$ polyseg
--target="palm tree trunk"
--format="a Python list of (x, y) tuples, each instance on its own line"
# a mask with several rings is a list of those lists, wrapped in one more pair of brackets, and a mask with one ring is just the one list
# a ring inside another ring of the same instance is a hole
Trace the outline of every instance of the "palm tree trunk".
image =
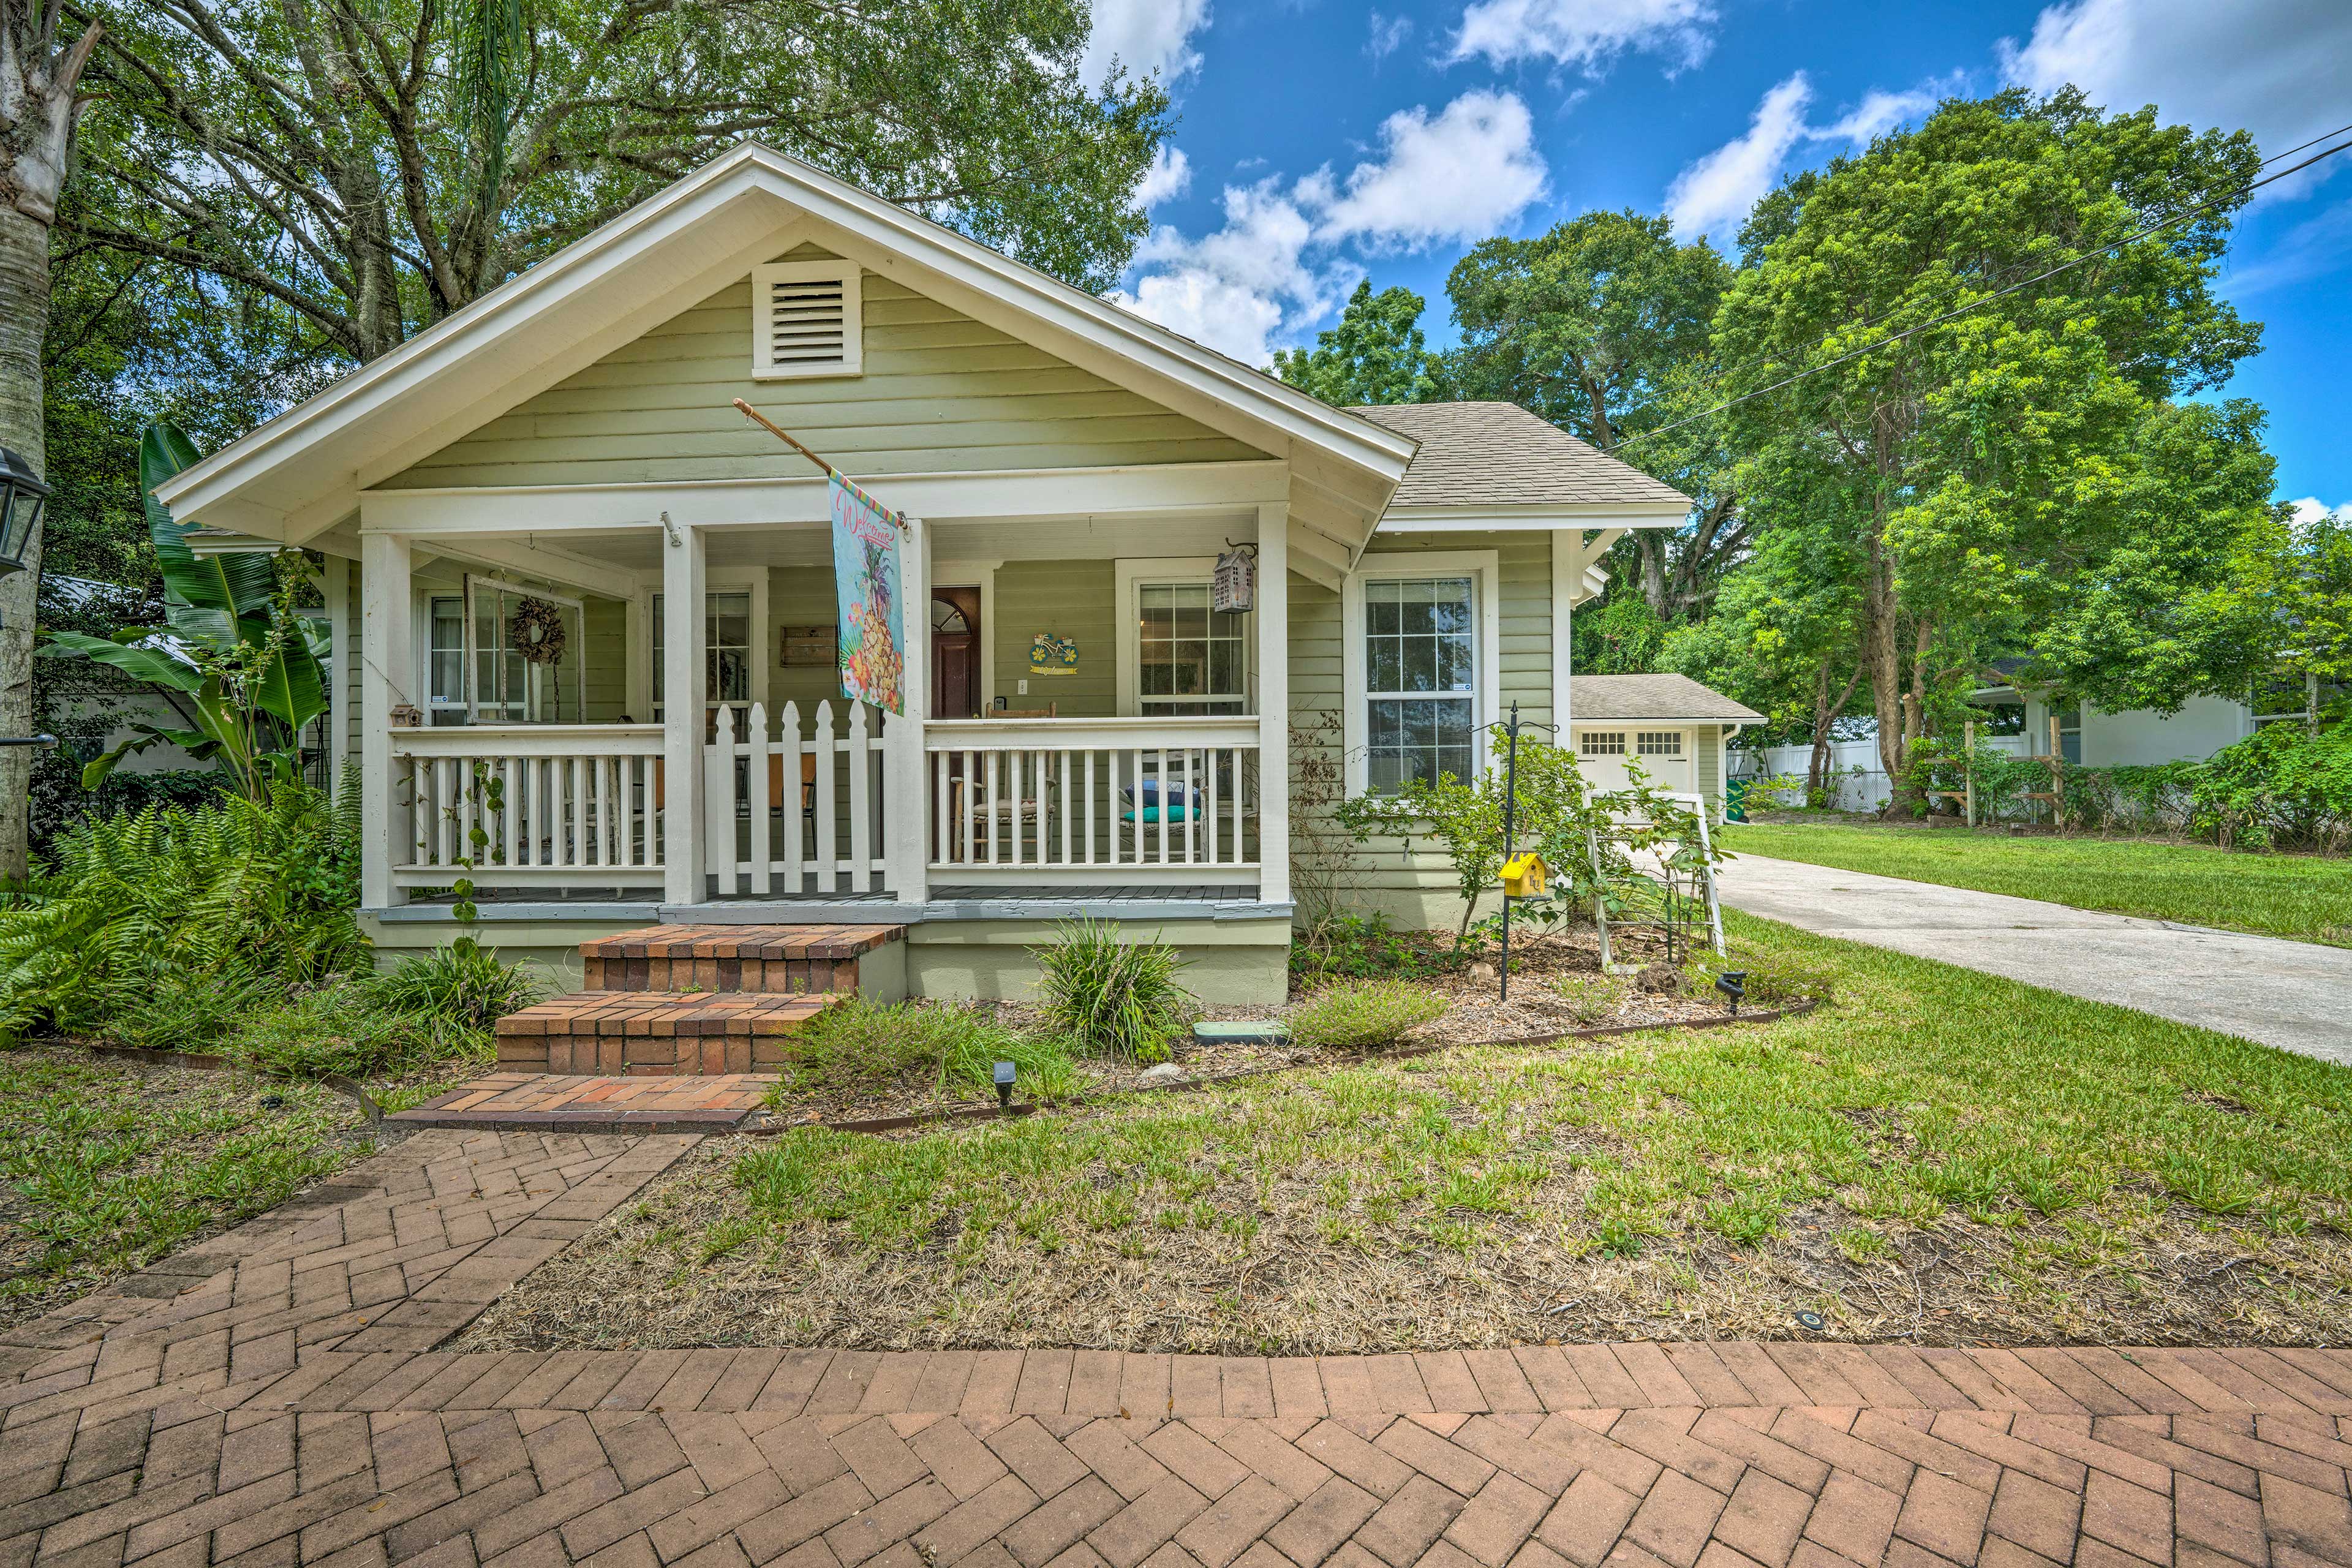
[[(49, 238), (81, 104), (77, 85), (102, 28), (95, 20), (68, 49), (56, 48), (60, 6), (36, 0), (0, 0), (0, 444), (19, 452), (37, 474), (45, 474), (43, 350), (50, 302)], [(34, 718), (31, 670), (41, 539), (37, 531), (26, 549), (24, 570), (0, 580), (0, 735), (28, 735)], [(24, 746), (0, 747), (0, 879), (21, 879), (28, 870), (30, 750)]]

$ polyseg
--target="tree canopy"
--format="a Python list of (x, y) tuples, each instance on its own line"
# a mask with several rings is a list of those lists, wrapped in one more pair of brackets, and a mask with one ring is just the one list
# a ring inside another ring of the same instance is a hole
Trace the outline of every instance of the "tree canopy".
[(371, 360), (746, 137), (759, 139), (1087, 288), (1108, 287), (1147, 226), (1133, 195), (1168, 125), (1168, 99), (1155, 79), (1088, 87), (1077, 72), (1088, 20), (1084, 0), (880, 0), (849, 8), (813, 0), (517, 0), (489, 8), (516, 29), (510, 77), (487, 100), (465, 61), (485, 41), (447, 24), (447, 0), (85, 0), (107, 30), (90, 72), (100, 97), (81, 148), (88, 195), (72, 225), (75, 243), (151, 259), (273, 301), (348, 361)]
[(1433, 401), (1442, 396), (1436, 359), (1427, 352), (1420, 320), (1426, 304), (1420, 295), (1397, 286), (1374, 294), (1367, 279), (1354, 289), (1336, 327), (1320, 332), (1313, 348), (1274, 351), (1273, 369), (1285, 381), (1337, 407)]
[[(2270, 473), (2250, 411), (2185, 410), (2176, 400), (2217, 385), (2259, 338), (2210, 286), (2258, 155), (2250, 137), (2160, 125), (2153, 109), (2106, 117), (2069, 90), (2042, 100), (2018, 92), (1944, 104), (1922, 124), (1788, 182), (1761, 206), (1742, 238), (1748, 257), (1723, 297), (1713, 339), (1731, 394), (1756, 393), (1726, 416), (1744, 475), (1770, 473), (1817, 498), (1803, 526), (1831, 530), (1853, 574), (1859, 646), (1888, 775), (1899, 780), (1935, 707), (1973, 677), (1989, 645), (2011, 644), (2088, 694), (2131, 695), (2162, 707), (2235, 679), (2242, 668), (2220, 616), (2189, 611), (2147, 629), (2128, 657), (2160, 678), (2122, 681), (2113, 595), (2162, 584), (2181, 595), (2216, 584), (2239, 536), (2265, 518)], [(2194, 221), (2147, 235), (2152, 221), (2210, 202)]]

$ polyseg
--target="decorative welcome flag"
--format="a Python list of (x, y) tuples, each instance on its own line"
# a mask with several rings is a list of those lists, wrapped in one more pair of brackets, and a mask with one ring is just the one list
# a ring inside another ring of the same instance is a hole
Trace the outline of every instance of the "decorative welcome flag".
[(831, 479), (830, 498), (838, 614), (838, 658), (842, 687), (845, 695), (902, 716), (906, 713), (899, 556), (900, 528), (897, 515), (836, 472)]

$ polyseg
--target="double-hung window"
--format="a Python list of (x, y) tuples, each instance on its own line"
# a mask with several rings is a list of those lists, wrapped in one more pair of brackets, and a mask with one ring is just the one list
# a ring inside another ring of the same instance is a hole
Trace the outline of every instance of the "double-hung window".
[(1474, 576), (1375, 578), (1363, 584), (1364, 689), (1367, 786), (1375, 793), (1393, 793), (1413, 780), (1433, 781), (1445, 773), (1467, 780), (1475, 772), (1479, 670), (1477, 584)]
[[(738, 734), (742, 734), (748, 710), (744, 706), (752, 700), (752, 673), (754, 665), (752, 595), (748, 591), (713, 591), (706, 595), (705, 631), (707, 700), (713, 708), (722, 703), (739, 707), (731, 717)], [(652, 689), (655, 721), (661, 721), (665, 711), (663, 693), (667, 626), (665, 595), (657, 593), (652, 596)]]
[(1247, 622), (1243, 615), (1213, 609), (1210, 585), (1202, 582), (1137, 584), (1137, 705), (1142, 715), (1240, 715), (1247, 712), (1246, 671)]

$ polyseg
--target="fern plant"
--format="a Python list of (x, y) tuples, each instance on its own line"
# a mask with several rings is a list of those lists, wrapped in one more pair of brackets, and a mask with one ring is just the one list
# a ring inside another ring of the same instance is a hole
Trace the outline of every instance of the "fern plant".
[(220, 1006), (235, 1007), (258, 989), (277, 990), (364, 965), (366, 949), (352, 915), (357, 902), (356, 815), (304, 784), (269, 783), (257, 799), (233, 795), (194, 809), (162, 807), (84, 822), (57, 837), (53, 866), (0, 914), (0, 1037), (13, 1038), (39, 1026), (71, 1034), (103, 1030), (120, 1036), (127, 1019), (149, 1044), (209, 1043)]

